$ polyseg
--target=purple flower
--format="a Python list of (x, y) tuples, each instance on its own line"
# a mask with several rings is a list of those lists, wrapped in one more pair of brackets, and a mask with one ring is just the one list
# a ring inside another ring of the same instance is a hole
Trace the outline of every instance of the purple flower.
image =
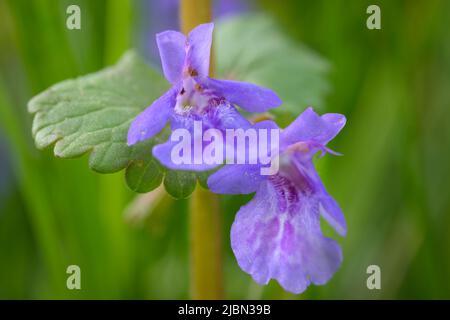
[[(159, 59), (157, 46), (153, 39), (153, 34), (169, 29), (179, 29), (179, 21), (180, 0), (168, 0), (160, 1), (150, 0), (142, 3), (141, 11), (142, 13), (142, 43), (146, 52), (154, 63)], [(213, 9), (213, 16), (214, 20), (220, 18), (227, 17), (248, 12), (257, 8), (257, 4), (255, 0), (217, 0), (212, 1)], [(147, 41), (150, 37), (152, 41)]]
[[(201, 121), (205, 129), (212, 128), (223, 130), (229, 128), (240, 128), (249, 126), (248, 121), (239, 114), (233, 105), (237, 105), (250, 112), (262, 112), (280, 105), (281, 101), (273, 91), (252, 84), (234, 81), (213, 79), (208, 77), (208, 73), (213, 29), (213, 23), (206, 23), (198, 26), (190, 32), (187, 38), (182, 33), (174, 31), (167, 31), (157, 34), (156, 39), (160, 53), (163, 71), (166, 79), (173, 85), (168, 91), (134, 119), (128, 131), (128, 145), (132, 145), (140, 141), (152, 138), (164, 128), (167, 122), (171, 123), (172, 129), (184, 128), (192, 131), (193, 121)], [(154, 156), (167, 167), (179, 169), (205, 170), (210, 167), (203, 165), (180, 167), (173, 164), (170, 158), (170, 151), (174, 144), (169, 140), (166, 144), (155, 146), (153, 151)]]
[[(324, 217), (329, 224), (343, 237), (346, 233), (346, 223), (342, 212), (335, 200), (327, 193), (313, 165), (312, 158), (317, 151), (332, 152), (325, 145), (338, 134), (345, 124), (345, 116), (338, 114), (326, 114), (319, 116), (309, 107), (290, 125), (280, 132), (279, 161), (280, 165), (278, 173), (268, 176), (261, 176), (259, 165), (226, 165), (208, 178), (208, 185), (213, 192), (227, 194), (243, 194), (256, 192), (255, 197), (247, 204), (242, 207), (237, 214), (231, 230), (231, 245), (240, 267), (252, 276), (254, 280), (260, 284), (267, 284), (271, 278), (276, 279), (284, 289), (294, 293), (302, 293), (311, 282), (317, 285), (325, 284), (339, 267), (342, 261), (341, 247), (333, 240), (322, 235), (320, 227), (320, 216)], [(276, 126), (273, 122), (266, 121), (267, 128)]]

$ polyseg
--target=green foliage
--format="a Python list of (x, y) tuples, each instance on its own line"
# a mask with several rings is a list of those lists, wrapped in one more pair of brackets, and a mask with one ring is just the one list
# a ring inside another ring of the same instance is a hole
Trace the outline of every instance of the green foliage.
[(165, 172), (164, 184), (168, 192), (176, 198), (184, 198), (190, 195), (194, 189), (197, 180), (196, 173), (188, 172), (172, 172), (163, 168), (152, 156), (152, 147), (168, 138), (168, 134), (164, 131), (158, 136), (130, 147), (125, 143), (130, 122), (146, 107), (163, 93), (167, 86), (165, 79), (156, 71), (151, 68), (134, 52), (127, 52), (116, 65), (95, 73), (72, 80), (67, 80), (55, 85), (32, 99), (28, 106), (29, 112), (35, 114), (32, 131), (37, 147), (42, 149), (54, 144), (54, 155), (63, 158), (74, 158), (89, 152), (89, 167), (100, 173), (113, 173), (126, 168), (126, 183), (135, 192), (147, 192), (157, 188), (162, 181)]
[(132, 119), (162, 93), (165, 85), (164, 80), (157, 72), (149, 68), (136, 54), (131, 52), (126, 54), (116, 65), (99, 72), (72, 80), (68, 80), (55, 85), (29, 101), (28, 111), (35, 114), (32, 131), (37, 147), (41, 149), (55, 143), (54, 153), (57, 157), (66, 158), (75, 158), (87, 152), (91, 153), (89, 161), (90, 168), (101, 173), (110, 173), (118, 171), (132, 163), (134, 154), (145, 152), (151, 153), (151, 143), (142, 143), (129, 148), (126, 143), (127, 132)]
[(196, 173), (192, 172), (184, 171), (171, 171), (173, 170), (167, 172), (164, 181), (164, 185), (167, 191), (172, 195), (177, 198), (185, 198), (191, 194), (194, 190), (196, 185), (197, 178)]

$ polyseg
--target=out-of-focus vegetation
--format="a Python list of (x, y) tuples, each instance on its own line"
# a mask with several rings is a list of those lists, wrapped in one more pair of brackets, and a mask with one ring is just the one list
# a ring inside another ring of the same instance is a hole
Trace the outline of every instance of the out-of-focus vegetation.
[[(310, 288), (299, 298), (450, 298), (450, 204), (447, 186), (450, 176), (450, 2), (443, 0), (419, 1), (376, 1), (382, 12), (382, 30), (366, 29), (366, 9), (370, 1), (277, 1), (262, 0), (252, 5), (274, 16), (287, 36), (312, 48), (329, 61), (331, 89), (324, 104), (316, 107), (321, 111), (344, 113), (348, 119), (347, 126), (330, 146), (345, 155), (341, 157), (327, 156), (315, 162), (328, 190), (342, 206), (348, 222), (348, 236), (342, 240), (345, 262), (332, 280), (325, 286)], [(34, 95), (59, 81), (98, 70), (116, 61), (127, 48), (136, 47), (143, 51), (149, 46), (141, 40), (150, 17), (155, 17), (155, 7), (146, 1), (104, 0), (95, 1), (83, 0), (0, 0), (0, 277), (0, 298), (188, 298), (189, 264), (186, 200), (175, 201), (168, 197), (140, 198), (134, 207), (150, 202), (155, 205), (150, 216), (130, 216), (130, 203), (136, 197), (125, 185), (122, 173), (101, 176), (88, 170), (86, 157), (72, 160), (55, 159), (50, 149), (43, 152), (35, 149), (31, 135), (31, 117), (26, 110), (27, 101)], [(227, 298), (293, 298), (272, 281), (268, 287), (259, 287), (237, 266), (229, 245), (229, 229), (238, 208), (248, 200), (248, 196), (223, 196), (222, 201), (226, 288)], [(80, 32), (65, 29), (66, 7), (74, 2), (82, 8), (83, 26)], [(366, 267), (372, 264), (380, 265), (382, 273), (382, 290), (369, 291), (366, 286)], [(82, 291), (66, 289), (66, 267), (72, 264), (80, 265), (82, 273)]]

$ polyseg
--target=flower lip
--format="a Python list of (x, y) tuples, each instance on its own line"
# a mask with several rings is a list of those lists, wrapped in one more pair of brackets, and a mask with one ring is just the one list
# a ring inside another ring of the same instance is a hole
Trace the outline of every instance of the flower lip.
[(294, 212), (298, 204), (299, 200), (299, 193), (296, 186), (290, 178), (279, 173), (268, 177), (268, 181), (273, 187), (277, 195), (277, 200), (278, 208), (281, 212), (285, 212), (290, 213)]
[(323, 285), (332, 277), (339, 267), (342, 261), (342, 252), (337, 242), (322, 235), (320, 227), (319, 198), (312, 196), (305, 196), (298, 193), (296, 188), (280, 178), (280, 187), (274, 187), (274, 183), (268, 183), (262, 184), (251, 201), (242, 207), (237, 214), (231, 230), (231, 245), (239, 265), (242, 269), (251, 275), (254, 280), (260, 284), (267, 284), (270, 279), (276, 279), (285, 290), (298, 294), (303, 292), (310, 284)]

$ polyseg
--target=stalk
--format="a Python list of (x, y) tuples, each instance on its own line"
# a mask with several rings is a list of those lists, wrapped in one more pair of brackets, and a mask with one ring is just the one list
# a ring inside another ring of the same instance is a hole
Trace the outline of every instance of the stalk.
[(223, 282), (222, 261), (221, 238), (221, 218), (219, 210), (219, 205), (218, 196), (205, 189), (198, 185), (190, 200), (189, 213), (190, 214), (189, 221), (190, 229), (191, 281), (190, 283), (192, 299), (223, 299)]
[[(198, 185), (190, 200), (189, 208), (190, 248), (191, 270), (190, 275), (191, 299), (223, 299), (222, 245), (221, 244), (221, 218), (219, 210), (219, 205), (218, 196), (199, 186)], [(199, 24), (211, 21), (211, 4), (210, 0), (181, 0), (180, 15), (180, 23), (182, 31), (186, 34)], [(210, 71), (210, 75), (212, 73), (214, 62), (211, 54)]]

